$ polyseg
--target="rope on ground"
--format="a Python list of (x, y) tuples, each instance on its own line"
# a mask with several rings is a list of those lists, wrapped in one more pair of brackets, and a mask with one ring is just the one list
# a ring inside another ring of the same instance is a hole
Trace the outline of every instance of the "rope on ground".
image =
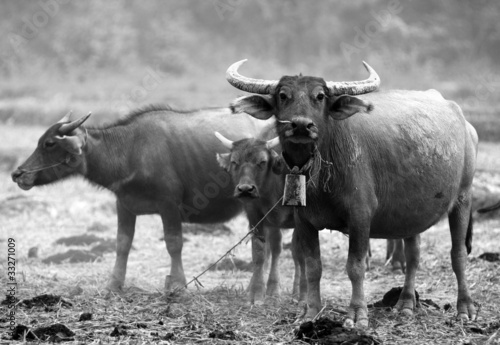
[(269, 210), (256, 225), (253, 226), (245, 236), (241, 239), (215, 262), (212, 264), (202, 272), (196, 276), (191, 280), (184, 285), (184, 288), (188, 286), (190, 284), (194, 282), (198, 285), (203, 286), (199, 281), (198, 279), (207, 272), (215, 266), (222, 260), (227, 256), (238, 246), (249, 236), (253, 234), (255, 229), (257, 228), (274, 209), (282, 200), (283, 198), (282, 196)]

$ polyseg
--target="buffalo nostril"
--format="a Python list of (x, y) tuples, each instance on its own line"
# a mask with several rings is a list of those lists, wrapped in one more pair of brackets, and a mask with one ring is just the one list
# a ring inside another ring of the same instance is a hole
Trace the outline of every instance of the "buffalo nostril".
[(314, 123), (312, 122), (308, 124), (307, 125), (307, 129), (309, 129), (309, 130), (313, 128), (314, 127), (315, 127)]
[(14, 181), (22, 175), (23, 173), (22, 171), (18, 169), (19, 170), (17, 170), (13, 172), (12, 172), (11, 176)]
[(297, 128), (297, 123), (293, 122), (292, 121), (291, 125), (293, 129)]

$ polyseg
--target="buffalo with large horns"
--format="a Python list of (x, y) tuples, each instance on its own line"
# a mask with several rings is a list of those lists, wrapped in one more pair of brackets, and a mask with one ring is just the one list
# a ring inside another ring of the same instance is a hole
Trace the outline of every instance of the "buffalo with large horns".
[(471, 207), (473, 179), (478, 139), (475, 129), (466, 121), (458, 104), (444, 99), (437, 91), (378, 91), (380, 80), (374, 69), (364, 63), (370, 75), (366, 80), (355, 82), (329, 82), (320, 78), (305, 76), (285, 76), (278, 80), (258, 80), (241, 76), (237, 70), (244, 60), (232, 65), (227, 72), (227, 80), (238, 89), (258, 94), (239, 97), (231, 103), (233, 113), (247, 113), (261, 120), (276, 116), (276, 128), (287, 164), (305, 174), (307, 179), (307, 206), (297, 208), (294, 216), (298, 259), (307, 274), (307, 318), (312, 318), (321, 310), (320, 283), (322, 272), (318, 231), (325, 228), (338, 230), (349, 236), (347, 272), (352, 284), (352, 294), (344, 326), (368, 326), (368, 315), (364, 289), (365, 259), (368, 252), (369, 238), (404, 239), (407, 266), (404, 286), (396, 308), (410, 315), (416, 306), (415, 295), (415, 275), (419, 262), (420, 234), (436, 223), (444, 214), (448, 214), (452, 243), (451, 258), (458, 285), (457, 309), (459, 319), (475, 318), (476, 312), (465, 277), (467, 254), (471, 250), (472, 227)]

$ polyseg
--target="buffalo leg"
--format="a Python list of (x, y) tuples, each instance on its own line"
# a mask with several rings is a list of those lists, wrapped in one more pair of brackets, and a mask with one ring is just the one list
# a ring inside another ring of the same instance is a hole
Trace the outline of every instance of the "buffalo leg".
[(387, 240), (386, 261), (390, 260), (392, 265), (392, 271), (400, 271), (405, 272), (406, 266), (405, 262), (404, 249), (403, 240), (397, 239), (399, 240)]
[(171, 259), (171, 264), (170, 273), (165, 280), (165, 290), (169, 291), (173, 289), (185, 287), (186, 280), (183, 268), (182, 259), (182, 251), (183, 245), (181, 217), (177, 208), (174, 204), (168, 203), (163, 209), (161, 216), (164, 229), (164, 238), (166, 245), (166, 247)]
[(415, 276), (419, 265), (420, 253), (420, 235), (416, 235), (416, 236), (404, 239), (404, 255), (406, 259), (406, 270), (404, 286), (395, 308), (407, 316), (411, 316), (416, 305), (415, 288)]
[(471, 297), (466, 279), (465, 270), (467, 258), (466, 243), (466, 239), (468, 231), (472, 232), (471, 198), (470, 196), (465, 200), (460, 202), (453, 208), (449, 214), (449, 220), (452, 242), (451, 257), (453, 270), (456, 276), (458, 287), (457, 310), (457, 318), (464, 320), (470, 319), (474, 320), (476, 316), (476, 311)]
[(295, 270), (292, 295), (297, 298), (302, 302), (306, 302), (307, 292), (307, 282), (305, 270), (305, 262), (302, 250), (301, 251), (299, 242), (297, 238), (297, 231), (294, 230), (292, 238), (292, 255), (294, 262)]
[(266, 237), (266, 243), (269, 245), (271, 254), (271, 264), (267, 283), (267, 287), (266, 294), (272, 296), (279, 296), (280, 292), (280, 284), (279, 261), (282, 250), (282, 234), (280, 228), (274, 227), (265, 227)]
[(131, 246), (134, 238), (135, 228), (136, 216), (130, 212), (117, 200), (116, 204), (117, 208), (118, 227), (117, 232), (116, 258), (114, 268), (109, 282), (107, 288), (112, 291), (120, 291), (124, 284), (126, 273), (128, 258)]
[(320, 255), (319, 234), (317, 230), (312, 225), (299, 220), (296, 213), (295, 219), (296, 227), (294, 234), (297, 233), (298, 251), (304, 256), (299, 261), (303, 260), (305, 268), (305, 277), (307, 280), (307, 310), (305, 316), (306, 319), (312, 319), (318, 314), (321, 309), (320, 285), (320, 281), (322, 274), (322, 264)]
[[(265, 297), (265, 286), (264, 277), (265, 265), (268, 254), (265, 235), (263, 225), (259, 224), (254, 230), (252, 238), (252, 250), (253, 272), (251, 280), (248, 287), (249, 298), (251, 303), (262, 304)], [(252, 219), (249, 219), (250, 226), (259, 222)]]
[(352, 294), (347, 316), (343, 326), (350, 329), (355, 325), (362, 328), (368, 327), (368, 314), (364, 291), (364, 277), (366, 269), (366, 257), (368, 253), (369, 241), (369, 229), (365, 229), (358, 227), (350, 227), (349, 248), (347, 263), (347, 273), (352, 285)]

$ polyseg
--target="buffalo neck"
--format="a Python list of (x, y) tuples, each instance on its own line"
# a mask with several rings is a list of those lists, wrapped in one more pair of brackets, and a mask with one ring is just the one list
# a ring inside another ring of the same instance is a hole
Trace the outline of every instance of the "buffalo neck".
[(114, 191), (112, 186), (117, 182), (123, 180), (129, 172), (125, 164), (128, 151), (133, 149), (131, 142), (133, 142), (130, 130), (123, 126), (118, 127), (101, 128), (88, 128), (88, 136), (86, 145), (84, 149), (86, 166), (83, 175), (90, 181), (107, 189)]
[(283, 143), (283, 151), (282, 155), (286, 163), (290, 169), (296, 167), (301, 168), (308, 163), (313, 156), (315, 147), (315, 143), (307, 144), (303, 144), (293, 143), (289, 141)]
[(359, 164), (361, 157), (361, 152), (357, 137), (352, 135), (350, 126), (347, 120), (339, 121), (331, 120), (326, 125), (326, 130), (321, 133), (317, 144), (317, 157), (321, 162), (319, 179), (322, 190), (330, 192), (337, 191), (333, 194), (339, 193), (344, 188), (346, 183), (351, 180), (351, 176), (355, 167)]

